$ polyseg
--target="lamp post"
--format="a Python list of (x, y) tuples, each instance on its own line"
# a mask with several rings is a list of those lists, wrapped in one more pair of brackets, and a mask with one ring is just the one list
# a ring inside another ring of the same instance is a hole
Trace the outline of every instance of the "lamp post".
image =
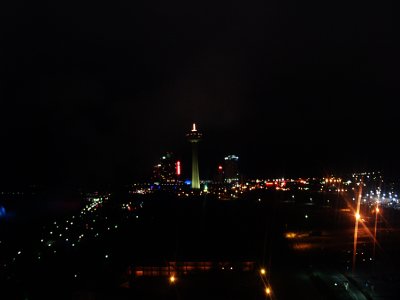
[(380, 211), (378, 201), (376, 204), (375, 212), (375, 216), (374, 233), (373, 250), (373, 258), (375, 262), (376, 249), (377, 233), (378, 214), (379, 216)]
[(352, 272), (354, 276), (356, 264), (357, 244), (358, 234), (358, 228), (360, 217), (360, 206), (362, 195), (362, 189), (363, 181), (361, 180), (357, 199), (357, 203), (355, 215), (355, 225), (354, 232), (353, 251), (353, 255)]

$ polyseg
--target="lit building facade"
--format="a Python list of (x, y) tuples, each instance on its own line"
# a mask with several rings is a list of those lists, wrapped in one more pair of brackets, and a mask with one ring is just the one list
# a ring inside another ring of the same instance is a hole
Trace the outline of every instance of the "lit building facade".
[[(166, 153), (166, 154), (161, 157), (160, 162), (153, 167), (153, 181), (164, 184), (162, 183), (175, 183), (177, 180), (177, 162), (175, 162), (173, 154), (169, 152)], [(180, 169), (180, 164), (179, 167)]]
[(239, 173), (239, 169), (238, 165), (239, 161), (239, 157), (235, 155), (229, 155), (224, 158), (224, 174), (225, 182), (227, 183), (238, 182), (240, 177)]

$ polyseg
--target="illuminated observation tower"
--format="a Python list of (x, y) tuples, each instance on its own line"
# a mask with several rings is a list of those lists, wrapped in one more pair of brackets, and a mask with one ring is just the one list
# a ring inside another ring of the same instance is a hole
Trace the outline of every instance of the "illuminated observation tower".
[(188, 134), (187, 132), (186, 136), (188, 140), (192, 145), (192, 189), (200, 189), (199, 167), (198, 164), (198, 145), (197, 145), (200, 141), (202, 137), (201, 133), (197, 131), (195, 122), (193, 125), (192, 129)]

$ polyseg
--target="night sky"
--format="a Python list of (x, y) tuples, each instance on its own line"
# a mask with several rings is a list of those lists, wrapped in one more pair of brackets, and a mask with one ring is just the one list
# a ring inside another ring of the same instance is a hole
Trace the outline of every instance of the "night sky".
[(184, 163), (183, 168), (188, 174), (190, 151), (185, 135), (194, 120), (204, 135), (200, 155), (200, 174), (209, 178), (217, 164), (227, 154), (239, 154), (241, 171), (249, 176), (302, 176), (378, 168), (394, 176), (400, 166), (398, 142), (400, 129), (396, 102), (399, 98), (400, 43), (395, 21), (395, 10), (390, 1), (361, 2), (347, 1), (129, 1), (52, 1), (44, 2), (20, 0), (0, 4), (0, 102), (0, 180), (2, 184), (50, 184), (54, 185), (124, 183), (146, 178), (163, 151), (173, 151)]

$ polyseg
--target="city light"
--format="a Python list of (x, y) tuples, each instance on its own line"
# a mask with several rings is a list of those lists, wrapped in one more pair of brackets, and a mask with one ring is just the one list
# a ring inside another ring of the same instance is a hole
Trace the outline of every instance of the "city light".
[[(335, 237), (326, 229), (315, 230), (313, 227), (318, 219), (311, 207), (325, 207), (326, 203), (334, 203), (328, 208), (343, 214), (346, 218), (346, 231), (340, 231), (340, 237), (345, 236), (347, 246), (345, 250), (346, 260), (342, 260), (350, 276), (361, 273), (369, 264), (374, 268), (375, 261), (379, 263), (380, 251), (386, 245), (379, 243), (381, 233), (386, 234), (379, 226), (391, 216), (389, 209), (400, 210), (394, 188), (389, 191), (377, 188), (375, 184), (364, 188), (363, 182), (354, 190), (359, 194), (354, 196), (350, 186), (343, 191), (343, 197), (348, 205), (345, 209), (335, 205), (338, 200), (334, 198), (335, 193), (344, 189), (332, 185), (325, 189), (326, 194), (322, 196), (303, 192), (305, 183), (312, 182), (309, 192), (319, 191), (322, 185), (322, 178), (308, 179), (295, 178), (277, 179), (265, 178), (236, 181), (231, 183), (225, 180), (228, 169), (226, 162), (214, 165), (214, 175), (222, 175), (216, 170), (223, 170), (224, 177), (216, 176), (215, 181), (211, 179), (201, 180), (201, 191), (191, 191), (185, 184), (183, 179), (179, 180), (181, 162), (174, 159), (168, 160), (169, 174), (174, 181), (164, 181), (156, 185), (154, 181), (146, 183), (134, 184), (129, 188), (129, 194), (148, 194), (158, 190), (158, 186), (174, 193), (179, 197), (197, 197), (201, 194), (205, 198), (227, 200), (246, 198), (250, 193), (254, 193), (250, 199), (255, 213), (267, 211), (271, 202), (269, 194), (262, 191), (269, 189), (287, 191), (281, 201), (301, 202), (309, 208), (295, 213), (299, 227), (297, 231), (280, 232), (292, 249), (300, 255), (317, 248), (329, 236)], [(39, 241), (37, 252), (30, 256), (26, 248), (17, 248), (2, 266), (9, 272), (14, 271), (10, 267), (26, 256), (33, 257), (42, 264), (50, 263), (54, 257), (61, 260), (65, 252), (77, 255), (95, 240), (101, 241), (103, 237), (107, 239), (119, 231), (125, 232), (128, 226), (125, 220), (130, 218), (132, 225), (141, 229), (146, 227), (146, 212), (140, 210), (147, 205), (142, 195), (135, 199), (127, 198), (114, 207), (119, 208), (120, 219), (115, 218), (115, 211), (108, 215), (109, 206), (105, 205), (110, 194), (102, 195), (96, 192), (85, 196), (86, 204), (73, 216), (46, 224), (35, 240)], [(264, 298), (271, 299), (280, 293), (277, 286), (272, 290), (269, 280), (271, 271), (266, 263), (269, 259), (264, 256), (262, 265), (254, 261), (244, 268), (236, 262), (225, 261), (217, 264), (206, 265), (190, 262), (181, 269), (181, 262), (175, 262), (169, 267), (155, 265), (155, 273), (141, 270), (145, 268), (152, 269), (146, 266), (131, 270), (135, 266), (129, 266), (128, 274), (134, 276), (157, 276), (164, 279), (167, 286), (173, 290), (187, 283), (180, 276), (187, 275), (183, 271), (197, 273), (200, 267), (207, 271), (213, 269), (224, 270), (223, 274), (247, 272), (252, 275), (257, 274), (263, 283), (257, 290)], [(94, 257), (106, 266), (113, 266), (115, 253), (111, 247), (99, 257)], [(350, 236), (354, 224), (354, 236), (353, 253), (350, 245), (347, 241)], [(286, 225), (286, 220), (282, 220), (281, 226), (285, 225), (287, 230), (294, 230), (296, 227)], [(220, 205), (228, 207), (231, 203), (221, 201)], [(330, 282), (328, 283), (340, 287), (342, 282)], [(351, 273), (351, 255), (353, 255), (353, 275)], [(355, 272), (356, 261), (361, 267)], [(78, 269), (69, 275), (73, 278), (76, 273)], [(342, 184), (346, 183), (347, 176), (343, 178)], [(75, 278), (80, 278), (83, 274), (79, 273)], [(0, 246), (5, 247), (4, 239)], [(285, 189), (281, 188), (283, 184), (287, 185)], [(215, 234), (213, 228), (209, 234)], [(149, 196), (153, 199), (157, 194)], [(265, 242), (265, 249), (269, 244)], [(374, 237), (368, 240), (367, 236)], [(302, 227), (305, 223), (308, 227)], [(362, 193), (363, 188), (366, 193)]]
[(355, 274), (356, 262), (357, 249), (358, 237), (358, 229), (360, 217), (360, 209), (362, 194), (362, 187), (361, 185), (358, 191), (357, 202), (355, 213), (354, 236), (353, 237), (353, 254), (352, 269), (352, 273)]
[(171, 275), (169, 279), (170, 283), (173, 284), (176, 282), (176, 277), (173, 275)]
[(266, 287), (265, 292), (268, 296), (269, 295), (271, 294), (271, 290), (270, 287)]

